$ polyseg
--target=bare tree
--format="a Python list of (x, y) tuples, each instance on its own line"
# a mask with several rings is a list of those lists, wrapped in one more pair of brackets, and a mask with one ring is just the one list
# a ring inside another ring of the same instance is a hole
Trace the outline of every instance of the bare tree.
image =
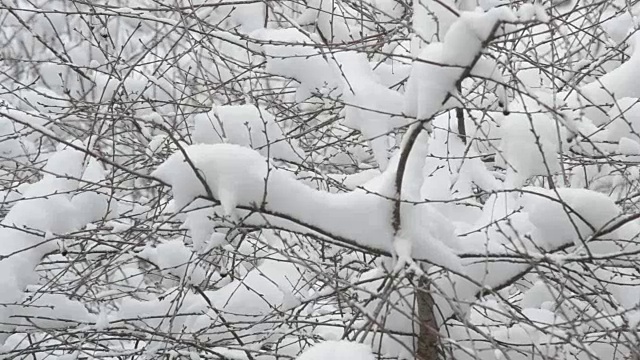
[(263, 0), (0, 0), (0, 305), (0, 354), (7, 359), (328, 359), (640, 359), (639, 163), (640, 155), (640, 59), (636, 1), (348, 0), (267, 1)]

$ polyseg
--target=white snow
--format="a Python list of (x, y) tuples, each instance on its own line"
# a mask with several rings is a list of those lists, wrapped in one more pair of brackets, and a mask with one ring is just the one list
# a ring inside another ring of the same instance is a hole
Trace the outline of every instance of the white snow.
[(371, 349), (368, 345), (347, 341), (324, 341), (303, 352), (296, 360), (315, 360), (338, 359), (361, 360), (374, 360), (375, 358), (372, 353)]
[(286, 160), (292, 162), (299, 162), (304, 153), (297, 145), (296, 139), (287, 139), (276, 122), (274, 116), (266, 110), (252, 105), (240, 105), (236, 106), (222, 106), (214, 107), (210, 112), (196, 115), (193, 120), (195, 125), (193, 136), (194, 142), (205, 144), (230, 143), (252, 148), (257, 150), (260, 154), (272, 158)]
[(558, 128), (555, 122), (534, 101), (522, 103), (518, 101), (509, 106), (510, 114), (503, 120), (501, 125), (502, 141), (499, 148), (502, 152), (502, 156), (498, 156), (498, 160), (505, 159), (508, 176), (507, 180), (512, 185), (518, 187), (524, 184), (527, 179), (536, 175), (552, 175), (560, 171), (560, 164), (558, 156), (559, 147), (558, 138), (562, 138), (562, 134), (558, 135)]
[(633, 53), (629, 59), (618, 67), (579, 89), (579, 95), (575, 92), (571, 92), (568, 96), (567, 102), (571, 106), (589, 105), (585, 109), (585, 115), (596, 124), (600, 125), (607, 122), (606, 109), (612, 106), (616, 99), (622, 99), (626, 97), (638, 98), (640, 95), (634, 80), (638, 78), (640, 66), (640, 36), (635, 34), (628, 39), (633, 48)]
[(575, 189), (567, 188), (557, 189), (557, 193), (551, 190), (536, 188), (525, 188), (528, 192), (522, 195), (521, 202), (532, 223), (536, 228), (533, 234), (539, 245), (544, 245), (553, 248), (572, 241), (578, 246), (582, 245), (584, 240), (590, 235), (609, 226), (613, 225), (613, 221), (621, 215), (621, 209), (606, 195), (586, 189)]
[(17, 331), (34, 327), (56, 329), (68, 327), (73, 327), (79, 324), (94, 322), (96, 317), (90, 314), (81, 302), (68, 299), (66, 296), (59, 294), (39, 294), (35, 295), (35, 299), (24, 301), (20, 307), (14, 306), (14, 311), (12, 315), (18, 322)]
[[(628, 358), (640, 317), (640, 274), (633, 262), (639, 251), (637, 211), (640, 147), (638, 6), (621, 0), (599, 2), (593, 12), (578, 1), (416, 0), (408, 10), (399, 0), (323, 1), (283, 4), (239, 0), (205, 1), (175, 0), (170, 7), (151, 0), (136, 0), (104, 7), (106, 19), (84, 19), (85, 4), (75, 9), (64, 1), (16, 0), (10, 4), (29, 25), (28, 31), (15, 15), (0, 16), (4, 37), (12, 39), (6, 55), (14, 60), (0, 66), (0, 163), (2, 210), (0, 234), (0, 327), (1, 355), (57, 359), (135, 357), (205, 358), (209, 355), (195, 346), (173, 346), (161, 336), (178, 333), (175, 344), (208, 344), (208, 351), (230, 359), (269, 358), (374, 360), (380, 358), (414, 359), (416, 320), (416, 276), (428, 275), (442, 325), (443, 345), (453, 347), (452, 358), (473, 360), (551, 358), (571, 360)], [(409, 155), (401, 191), (401, 227), (393, 228), (397, 169), (402, 137), (420, 121), (425, 127)], [(467, 138), (460, 140), (454, 110), (463, 100)], [(145, 176), (160, 162), (152, 175), (171, 187), (169, 191)], [(487, 46), (493, 31), (503, 38)], [(79, 134), (91, 134), (87, 141), (76, 140)], [(60, 144), (69, 141), (85, 152)], [(504, 103), (511, 114), (498, 114)]]
[(420, 52), (418, 59), (414, 61), (405, 96), (405, 114), (421, 120), (425, 120), (430, 118), (445, 105), (445, 101), (449, 95), (454, 95), (456, 82), (460, 80), (466, 68), (472, 65), (483, 49), (483, 43), (490, 35), (495, 26), (499, 21), (506, 20), (517, 21), (516, 16), (508, 9), (504, 7), (492, 9), (485, 13), (465, 12), (460, 15), (459, 19), (452, 23), (444, 38), (439, 42), (433, 42), (429, 44)]
[[(341, 88), (341, 81), (335, 68), (330, 65), (327, 54), (322, 53), (316, 45), (321, 41), (316, 37), (306, 34), (295, 28), (287, 29), (263, 29), (253, 32), (251, 36), (262, 43), (261, 49), (266, 57), (267, 63), (266, 69), (269, 73), (295, 79), (300, 83), (296, 93), (296, 100), (300, 102), (318, 92), (327, 95), (336, 90)], [(315, 71), (308, 71), (311, 67)]]
[[(344, 125), (360, 131), (365, 139), (369, 141), (375, 157), (382, 169), (386, 168), (390, 154), (390, 150), (395, 144), (394, 139), (389, 135), (392, 131), (409, 123), (402, 113), (403, 109), (403, 95), (383, 85), (373, 71), (365, 53), (350, 51), (331, 53), (324, 53), (317, 48), (313, 36), (304, 34), (296, 29), (282, 29), (280, 30), (259, 30), (252, 35), (256, 38), (266, 43), (261, 47), (267, 59), (267, 70), (272, 73), (294, 79), (300, 82), (296, 94), (296, 100), (300, 102), (316, 94), (337, 98), (344, 102), (346, 108)], [(313, 67), (315, 71), (308, 71), (309, 66)]]
[[(112, 321), (123, 319), (139, 319), (148, 325), (178, 331), (186, 328), (186, 333), (195, 333), (193, 336), (201, 340), (214, 342), (223, 339), (231, 339), (226, 331), (221, 332), (219, 326), (227, 327), (227, 322), (232, 323), (243, 321), (255, 324), (247, 330), (235, 330), (244, 337), (259, 336), (260, 329), (265, 329), (270, 325), (261, 323), (261, 318), (268, 315), (273, 309), (282, 308), (286, 299), (303, 290), (300, 280), (301, 275), (295, 265), (280, 256), (274, 256), (270, 259), (267, 259), (259, 266), (251, 270), (244, 276), (227, 284), (218, 290), (204, 292), (204, 296), (198, 293), (188, 292), (182, 297), (170, 288), (163, 300), (143, 301), (127, 298), (120, 303), (119, 310), (113, 317)], [(203, 314), (190, 317), (177, 316), (172, 323), (162, 320), (162, 315), (167, 313), (184, 314)], [(166, 253), (157, 255), (171, 258), (173, 256)], [(176, 302), (179, 297), (182, 301)], [(212, 303), (210, 308), (208, 302)]]
[[(62, 234), (79, 229), (84, 224), (80, 215), (81, 209), (75, 207), (71, 200), (71, 193), (77, 189), (78, 182), (67, 177), (80, 178), (84, 171), (89, 179), (93, 170), (83, 170), (84, 153), (70, 148), (62, 147), (51, 156), (44, 167), (46, 174), (41, 180), (28, 186), (23, 195), (23, 200), (13, 206), (1, 223), (6, 226), (0, 230), (0, 236), (3, 240), (0, 250), (0, 271), (3, 275), (0, 280), (3, 290), (0, 294), (0, 302), (7, 304), (17, 303), (22, 299), (25, 288), (36, 280), (34, 271), (44, 255), (57, 250), (57, 246), (51, 239), (54, 234)], [(14, 325), (7, 319), (26, 308), (27, 314), (57, 315), (61, 317), (69, 315), (71, 319), (86, 320), (80, 303), (71, 301), (60, 295), (35, 299), (53, 307), (54, 311), (44, 307), (24, 308), (13, 306), (0, 308), (0, 319), (3, 324), (2, 329), (10, 332)], [(54, 321), (52, 324), (42, 326), (56, 326), (61, 324)]]
[(197, 262), (198, 256), (185, 246), (181, 240), (171, 240), (160, 244), (153, 248), (148, 247), (139, 253), (139, 256), (157, 265), (163, 273), (170, 274), (182, 279), (185, 278), (187, 283), (197, 285), (202, 284), (206, 278), (206, 270)]
[[(367, 190), (359, 189), (348, 193), (334, 194), (313, 189), (294, 179), (290, 174), (275, 168), (269, 169), (269, 161), (254, 150), (230, 144), (194, 145), (186, 148), (189, 160), (203, 176), (212, 196), (220, 202), (226, 215), (246, 214), (248, 209), (263, 208), (266, 216), (252, 215), (242, 220), (247, 224), (268, 224), (281, 226), (292, 231), (318, 233), (340, 241), (383, 251), (389, 254), (393, 253), (393, 233), (391, 215), (394, 202), (390, 200), (395, 193), (393, 186), (393, 172), (387, 172), (370, 182)], [(458, 261), (448, 247), (456, 242), (452, 225), (429, 204), (403, 206), (403, 214), (408, 225), (403, 228), (403, 237), (413, 239), (413, 258), (426, 259), (446, 267), (457, 268)], [(199, 196), (206, 196), (207, 192), (191, 167), (180, 152), (176, 152), (152, 174), (171, 185), (176, 208), (182, 208)], [(420, 221), (426, 217), (440, 219), (433, 222)], [(418, 190), (422, 181), (416, 180)]]

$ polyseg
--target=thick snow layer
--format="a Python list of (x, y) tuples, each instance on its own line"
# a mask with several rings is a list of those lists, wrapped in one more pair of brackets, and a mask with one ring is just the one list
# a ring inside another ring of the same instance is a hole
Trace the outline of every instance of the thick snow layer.
[(555, 300), (558, 296), (557, 291), (552, 285), (543, 281), (537, 281), (528, 289), (523, 293), (523, 297), (520, 304), (523, 308), (539, 308), (546, 302), (551, 302)]
[(423, 172), (424, 182), (421, 189), (421, 198), (436, 201), (433, 205), (447, 217), (459, 226), (466, 224), (473, 224), (481, 212), (472, 202), (464, 201), (455, 201), (455, 199), (468, 197), (474, 195), (473, 189), (475, 185), (486, 191), (496, 190), (502, 187), (501, 183), (494, 178), (474, 149), (467, 149), (456, 133), (457, 124), (453, 110), (436, 117), (433, 121), (433, 129), (429, 142), (429, 150)]
[[(185, 334), (196, 333), (192, 335), (203, 341), (234, 341), (226, 328), (228, 324), (241, 322), (252, 325), (245, 330), (235, 330), (242, 336), (263, 336), (259, 333), (271, 326), (268, 322), (262, 324), (261, 319), (276, 309), (283, 310), (290, 298), (294, 298), (306, 282), (301, 280), (301, 275), (296, 266), (281, 256), (275, 255), (247, 273), (244, 277), (229, 283), (218, 290), (206, 291), (202, 294), (190, 292), (181, 295), (177, 292), (170, 290), (162, 300), (141, 301), (131, 298), (124, 299), (119, 305), (119, 311), (113, 315), (111, 321), (126, 319), (138, 319), (137, 322), (146, 326), (158, 327), (164, 330), (184, 331)], [(172, 323), (162, 316), (176, 314)], [(165, 252), (157, 256), (174, 257)], [(189, 317), (185, 314), (201, 314)]]
[(540, 244), (547, 248), (555, 248), (564, 244), (573, 242), (577, 245), (582, 245), (585, 240), (596, 231), (603, 230), (608, 225), (613, 225), (613, 221), (621, 216), (621, 210), (608, 196), (591, 190), (583, 189), (562, 188), (555, 191), (538, 188), (525, 188), (528, 192), (524, 193), (520, 201), (531, 222), (536, 228), (533, 233), (534, 239)]
[(639, 12), (637, 7), (632, 7), (623, 11), (609, 9), (605, 10), (602, 16), (605, 21), (602, 22), (602, 27), (610, 38), (619, 44), (626, 40), (632, 34), (637, 23), (637, 19), (636, 18), (640, 12)]
[[(296, 99), (300, 102), (317, 93), (340, 99), (345, 105), (345, 125), (361, 132), (365, 140), (369, 141), (375, 157), (382, 168), (386, 167), (390, 154), (390, 149), (394, 144), (393, 139), (388, 134), (397, 128), (407, 125), (409, 120), (403, 117), (403, 95), (383, 85), (373, 71), (365, 53), (350, 51), (331, 53), (324, 53), (316, 47), (312, 37), (306, 35), (295, 29), (268, 30), (264, 29), (254, 33), (255, 38), (265, 42), (261, 47), (266, 57), (268, 72), (297, 80), (300, 84), (296, 93)], [(311, 67), (315, 71), (307, 71)]]
[[(389, 331), (395, 331), (400, 332), (393, 337), (380, 337), (373, 333), (364, 341), (383, 354), (407, 354), (399, 357), (411, 359), (412, 355), (407, 353), (405, 346), (410, 348), (414, 345), (415, 337), (399, 334), (413, 328), (415, 321), (412, 315), (415, 310), (415, 286), (406, 280), (397, 281), (392, 290), (381, 295), (380, 289), (384, 288), (383, 279), (389, 280), (384, 275), (390, 275), (381, 268), (376, 268), (364, 273), (357, 279), (360, 285), (356, 285), (359, 300), (364, 302), (362, 309), (368, 313), (369, 318)], [(340, 333), (337, 338), (339, 339), (342, 334)]]
[(339, 66), (344, 82), (342, 94), (346, 109), (344, 125), (360, 131), (366, 140), (368, 140), (378, 163), (382, 169), (386, 168), (391, 153), (390, 148), (396, 143), (389, 135), (393, 130), (407, 125), (409, 121), (402, 115), (403, 97), (399, 92), (392, 90), (381, 84), (372, 70), (365, 54), (352, 52), (335, 53), (335, 60)]
[(206, 144), (227, 143), (237, 144), (255, 149), (264, 156), (295, 162), (300, 161), (303, 152), (297, 145), (296, 139), (286, 139), (281, 128), (277, 124), (273, 115), (266, 110), (252, 105), (239, 105), (237, 106), (222, 106), (214, 107), (210, 112), (196, 115), (194, 119), (195, 128), (193, 135), (194, 142)]
[(348, 43), (361, 38), (366, 35), (368, 28), (376, 25), (369, 22), (359, 22), (360, 14), (349, 7), (349, 3), (338, 0), (333, 1), (311, 0), (307, 2), (307, 9), (296, 21), (302, 25), (316, 24), (320, 35), (330, 43)]
[(27, 160), (27, 156), (29, 156), (36, 152), (36, 147), (34, 144), (40, 137), (37, 132), (33, 132), (21, 123), (31, 124), (33, 127), (42, 128), (46, 123), (46, 118), (35, 114), (10, 108), (6, 108), (0, 107), (0, 147), (1, 163), (3, 167), (10, 168), (15, 167), (17, 163)]
[(612, 269), (598, 268), (594, 270), (594, 278), (590, 281), (593, 286), (600, 286), (604, 285), (617, 301), (622, 308), (630, 310), (635, 309), (640, 305), (640, 282), (637, 270), (626, 268), (618, 268)]
[(34, 327), (56, 329), (75, 326), (79, 324), (94, 322), (96, 317), (91, 315), (82, 303), (77, 301), (68, 299), (66, 296), (59, 294), (37, 294), (33, 300), (28, 299), (23, 302), (24, 306), (15, 306), (14, 312), (12, 316), (19, 320), (18, 331), (23, 327), (28, 328)]
[(44, 168), (46, 175), (40, 181), (30, 185), (23, 195), (23, 200), (14, 206), (2, 223), (23, 227), (27, 227), (57, 234), (62, 234), (78, 228), (79, 220), (76, 215), (76, 209), (70, 201), (71, 192), (77, 188), (79, 182), (68, 178), (80, 178), (82, 174), (84, 154), (73, 149), (64, 149), (53, 154), (48, 160)]
[[(563, 318), (547, 311), (540, 311), (537, 313), (527, 312), (527, 317), (520, 319), (514, 326), (482, 326), (471, 330), (467, 327), (458, 323), (447, 332), (450, 341), (456, 344), (453, 351), (452, 357), (461, 360), (477, 360), (536, 359), (540, 358), (569, 360), (598, 359), (611, 359), (627, 357), (630, 351), (619, 344), (610, 342), (600, 334), (585, 335), (578, 341), (567, 341), (567, 333), (562, 326)], [(523, 352), (524, 348), (535, 349), (534, 355)], [(497, 348), (491, 341), (509, 345)], [(589, 346), (584, 345), (588, 340)]]
[(455, 2), (451, 0), (435, 1), (423, 0), (413, 1), (413, 19), (415, 37), (412, 41), (412, 53), (418, 55), (421, 49), (428, 43), (442, 41), (450, 26), (456, 19), (456, 15), (450, 9), (456, 9)]
[(326, 341), (316, 345), (302, 353), (296, 360), (325, 360), (329, 359), (370, 360), (374, 360), (375, 358), (370, 347), (368, 345), (347, 341)]
[(381, 174), (379, 170), (375, 169), (368, 169), (360, 172), (348, 175), (344, 174), (328, 174), (327, 176), (332, 179), (340, 183), (350, 190), (354, 190), (359, 187), (364, 185), (365, 183)]
[[(540, 188), (527, 187), (518, 197), (508, 194), (493, 195), (485, 204), (483, 214), (473, 227), (483, 231), (472, 231), (460, 240), (465, 253), (478, 255), (464, 257), (463, 261), (465, 277), (451, 274), (434, 276), (434, 284), (438, 290), (435, 299), (444, 318), (457, 311), (464, 313), (468, 310), (468, 305), (463, 305), (465, 300), (473, 300), (483, 287), (491, 289), (502, 285), (528, 268), (531, 260), (546, 257), (551, 261), (562, 261), (562, 257), (549, 257), (548, 251), (573, 247), (579, 254), (587, 250), (592, 254), (615, 254), (623, 248), (627, 251), (637, 251), (637, 246), (624, 240), (637, 236), (640, 227), (635, 223), (629, 223), (608, 234), (602, 239), (589, 238), (594, 233), (605, 229), (621, 219), (621, 209), (606, 195), (586, 189), (560, 188), (556, 191)], [(535, 285), (524, 297), (524, 306), (536, 307), (551, 296), (552, 289), (542, 289)], [(631, 282), (612, 289), (625, 307), (636, 303), (622, 294), (623, 289), (635, 294), (637, 286)], [(507, 257), (496, 257), (489, 261), (477, 261), (483, 258), (484, 254), (495, 254)], [(601, 278), (610, 281), (607, 274), (602, 274)], [(617, 243), (616, 239), (622, 239), (623, 246)]]
[(71, 204), (77, 209), (81, 209), (77, 215), (80, 223), (84, 224), (99, 220), (106, 217), (109, 213), (114, 214), (116, 210), (115, 202), (109, 203), (109, 195), (92, 190), (105, 179), (105, 172), (101, 164), (91, 157), (83, 173), (81, 180), (86, 183), (79, 184), (82, 191), (71, 198)]
[(206, 278), (206, 271), (198, 264), (197, 255), (187, 248), (181, 240), (173, 240), (162, 243), (154, 248), (146, 248), (138, 254), (139, 256), (157, 265), (163, 273), (172, 275), (182, 279), (186, 279), (187, 283), (198, 285), (202, 284)]
[[(96, 174), (89, 176), (96, 168), (83, 169), (84, 154), (71, 148), (61, 148), (49, 158), (44, 168), (46, 175), (39, 181), (28, 186), (23, 195), (23, 199), (14, 206), (2, 221), (2, 225), (7, 226), (0, 229), (0, 237), (3, 241), (0, 246), (0, 271), (3, 275), (0, 279), (0, 286), (3, 290), (0, 294), (0, 303), (11, 304), (19, 302), (23, 297), (23, 292), (27, 285), (37, 280), (34, 270), (44, 255), (57, 249), (57, 245), (51, 240), (52, 234), (62, 234), (76, 230), (85, 225), (79, 213), (84, 210), (76, 207), (71, 200), (71, 193), (77, 189), (78, 182), (67, 177), (80, 178), (84, 172), (90, 179)], [(15, 306), (0, 307), (1, 330), (10, 332), (13, 327), (9, 318), (21, 307)], [(76, 306), (59, 297), (53, 297), (51, 301), (58, 300), (61, 312), (68, 306)], [(72, 313), (82, 314), (73, 309)], [(58, 315), (65, 315), (58, 311)], [(42, 326), (54, 326), (50, 324)]]
[(508, 9), (504, 7), (492, 9), (485, 13), (465, 12), (461, 13), (459, 19), (452, 23), (441, 42), (432, 42), (423, 49), (418, 56), (418, 60), (414, 61), (405, 96), (405, 114), (421, 120), (425, 120), (430, 118), (443, 107), (449, 95), (454, 95), (456, 91), (456, 82), (460, 80), (467, 67), (473, 65), (483, 49), (483, 43), (490, 35), (498, 21), (507, 20), (515, 21), (519, 19)]
[[(191, 331), (200, 332), (200, 339), (211, 341), (229, 336), (212, 327), (224, 322), (245, 321), (259, 323), (246, 332), (250, 334), (257, 334), (259, 330), (268, 328), (270, 324), (261, 324), (260, 317), (268, 314), (275, 309), (287, 310), (293, 303), (297, 304), (298, 293), (304, 290), (305, 281), (301, 279), (301, 274), (294, 264), (290, 263), (282, 256), (277, 255), (265, 261), (258, 267), (249, 271), (245, 277), (234, 281), (216, 291), (206, 293), (213, 306), (203, 311), (203, 315), (190, 319), (186, 324)], [(197, 311), (201, 308), (197, 304), (194, 308), (185, 309), (189, 311)], [(217, 315), (222, 312), (224, 320)]]
[(411, 69), (410, 63), (399, 61), (388, 61), (390, 62), (379, 63), (372, 66), (374, 74), (381, 84), (388, 88), (394, 87), (398, 87), (398, 85), (403, 83), (405, 79), (409, 76)]
[(502, 156), (498, 156), (498, 160), (506, 160), (508, 181), (513, 186), (521, 186), (529, 177), (537, 175), (551, 175), (557, 173), (560, 169), (558, 154), (559, 145), (558, 140), (562, 135), (558, 136), (558, 125), (533, 101), (526, 101), (524, 105), (518, 101), (510, 105), (510, 115), (506, 116), (501, 125), (502, 141), (499, 148), (502, 152)]
[(359, 6), (371, 8), (377, 10), (363, 17), (358, 8), (348, 1), (338, 0), (333, 1), (311, 0), (306, 3), (307, 8), (295, 21), (300, 25), (316, 25), (318, 34), (329, 43), (353, 43), (374, 34), (378, 27), (383, 27), (389, 30), (395, 27), (398, 18), (402, 16), (404, 6), (395, 0), (366, 0)]
[(207, 2), (202, 0), (196, 1), (177, 0), (176, 2), (179, 6), (192, 7), (195, 14), (194, 18), (196, 18), (209, 24), (217, 24), (219, 27), (242, 33), (247, 33), (257, 29), (263, 28), (265, 24), (265, 18), (266, 4), (259, 2), (241, 2), (224, 0), (217, 2), (215, 7), (209, 6)]
[(581, 88), (579, 94), (575, 91), (570, 94), (567, 101), (570, 106), (579, 107), (586, 104), (585, 115), (593, 121), (597, 125), (601, 125), (605, 123), (609, 120), (604, 109), (608, 108), (615, 103), (615, 99), (621, 99), (627, 97), (632, 97), (636, 98), (640, 97), (640, 91), (635, 81), (640, 75), (640, 35), (635, 34), (630, 37), (629, 41), (633, 47), (633, 53), (629, 59), (620, 66)]
[[(225, 214), (233, 216), (248, 214), (247, 209), (261, 208), (265, 215), (251, 215), (243, 219), (245, 224), (276, 226), (299, 232), (320, 234), (344, 243), (393, 253), (394, 230), (391, 225), (395, 191), (393, 172), (386, 172), (370, 182), (366, 190), (360, 189), (348, 193), (334, 194), (313, 189), (294, 179), (289, 173), (269, 167), (268, 160), (254, 150), (230, 144), (196, 145), (187, 147), (188, 163), (181, 152), (176, 152), (152, 174), (171, 185), (176, 208), (181, 208), (199, 196), (207, 196), (207, 191), (196, 175), (191, 164), (197, 168), (214, 198), (220, 201)], [(407, 205), (403, 207), (403, 222), (402, 237), (412, 241), (413, 258), (428, 260), (449, 268), (458, 268), (458, 261), (446, 244), (455, 244), (454, 227), (430, 204)], [(422, 182), (417, 183), (418, 190)]]
[(616, 102), (608, 113), (609, 121), (602, 126), (602, 128), (606, 129), (606, 139), (614, 142), (626, 137), (635, 141), (640, 141), (640, 104), (638, 98), (622, 98)]
[(318, 92), (327, 95), (338, 89), (338, 93), (342, 85), (337, 69), (331, 65), (328, 59), (331, 55), (323, 53), (318, 48), (319, 39), (303, 33), (296, 28), (288, 29), (260, 29), (251, 34), (254, 39), (263, 42), (261, 49), (267, 60), (266, 71), (272, 74), (294, 79), (300, 83), (296, 93), (296, 100), (302, 101)]
[(184, 214), (183, 227), (189, 230), (189, 232), (193, 246), (193, 250), (199, 254), (202, 254), (208, 251), (212, 248), (223, 243), (224, 238), (224, 234), (221, 234), (223, 238), (221, 241), (214, 231), (215, 222), (212, 218), (212, 214), (205, 200), (195, 200), (191, 206), (192, 210), (190, 210)]
[(32, 87), (14, 91), (13, 93), (15, 98), (11, 99), (10, 103), (14, 103), (18, 105), (19, 109), (29, 112), (30, 111), (36, 111), (44, 113), (58, 112), (69, 106), (68, 98), (58, 94), (44, 87)]

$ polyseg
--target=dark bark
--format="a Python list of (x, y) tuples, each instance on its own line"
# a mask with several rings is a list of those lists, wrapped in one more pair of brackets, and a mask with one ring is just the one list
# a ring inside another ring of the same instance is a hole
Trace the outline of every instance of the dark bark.
[(419, 360), (437, 360), (439, 356), (439, 334), (437, 321), (434, 310), (434, 301), (429, 289), (429, 285), (427, 280), (423, 278), (420, 282), (420, 286), (416, 288), (417, 307), (420, 333), (418, 339), (418, 347), (416, 357)]
[(466, 132), (464, 114), (464, 109), (462, 108), (456, 108), (456, 115), (457, 121), (458, 135), (464, 144), (466, 144)]
[[(466, 144), (467, 143), (466, 138), (466, 131), (464, 113), (464, 109), (461, 107), (457, 107), (455, 110), (456, 114), (458, 135), (464, 144)], [(462, 92), (461, 83), (462, 82), (458, 82), (456, 88), (459, 94)]]

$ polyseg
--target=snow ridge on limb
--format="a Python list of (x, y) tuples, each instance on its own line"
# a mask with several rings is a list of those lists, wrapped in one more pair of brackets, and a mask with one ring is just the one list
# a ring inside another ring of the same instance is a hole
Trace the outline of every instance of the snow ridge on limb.
[[(225, 214), (243, 219), (243, 225), (282, 228), (293, 232), (310, 233), (330, 238), (337, 242), (378, 253), (390, 255), (395, 251), (392, 240), (394, 235), (390, 220), (393, 203), (391, 199), (390, 184), (392, 173), (387, 172), (370, 182), (363, 188), (346, 193), (336, 194), (315, 190), (298, 181), (282, 170), (271, 168), (268, 160), (254, 150), (231, 144), (193, 145), (185, 149), (190, 161), (206, 181), (207, 191), (199, 180), (181, 152), (176, 152), (152, 174), (171, 186), (176, 208), (182, 208), (198, 197), (206, 197), (209, 191), (222, 208)], [(412, 254), (413, 258), (441, 265), (454, 271), (459, 270), (457, 258), (447, 244), (454, 244), (453, 226), (444, 226), (439, 222), (412, 222), (415, 226), (407, 228), (405, 233), (413, 239)], [(428, 204), (408, 206), (407, 216), (417, 219), (427, 217), (438, 212)], [(262, 214), (251, 214), (251, 210), (257, 210)], [(441, 215), (439, 220), (447, 221)]]
[[(424, 181), (422, 176), (426, 155), (425, 151), (427, 139), (419, 140), (426, 124), (430, 132), (430, 121), (456, 93), (456, 89), (463, 79), (471, 73), (480, 59), (487, 42), (498, 30), (499, 25), (504, 22), (531, 21), (536, 14), (520, 17), (508, 8), (502, 7), (492, 9), (485, 13), (461, 13), (459, 19), (453, 23), (447, 32), (442, 43), (432, 43), (427, 46), (413, 64), (406, 91), (404, 108), (405, 114), (421, 121), (407, 131), (398, 160), (394, 183), (396, 201), (393, 210), (392, 224), (396, 235), (402, 232), (404, 227), (402, 223), (404, 207), (402, 203), (406, 196), (402, 192), (409, 191), (409, 197), (419, 201), (421, 187)], [(415, 178), (408, 181), (410, 188), (405, 190), (405, 178)], [(414, 147), (418, 153), (413, 155)], [(412, 172), (420, 175), (411, 175)]]
[[(640, 225), (631, 218), (621, 217), (621, 209), (608, 197), (600, 193), (585, 189), (560, 188), (555, 191), (534, 187), (528, 187), (521, 190), (518, 197), (505, 193), (493, 194), (484, 207), (482, 216), (473, 228), (487, 228), (485, 233), (472, 231), (464, 237), (465, 251), (459, 253), (465, 270), (462, 277), (458, 274), (438, 274), (437, 269), (433, 269), (436, 298), (443, 320), (455, 315), (465, 317), (474, 300), (510, 285), (531, 271), (539, 264), (549, 263), (555, 265), (578, 262), (585, 259), (604, 259), (622, 253), (635, 254), (640, 248), (633, 240), (640, 231)], [(497, 204), (506, 204), (505, 208), (496, 207)], [(562, 251), (570, 251), (564, 254), (558, 254)]]
[[(528, 14), (519, 14), (506, 7), (498, 7), (484, 13), (474, 12), (461, 12), (458, 19), (452, 23), (442, 42), (433, 42), (426, 46), (420, 53), (414, 62), (405, 95), (405, 106), (404, 111), (406, 115), (422, 120), (430, 119), (456, 92), (456, 86), (467, 76), (472, 73), (473, 69), (479, 61), (488, 41), (499, 31), (499, 25), (506, 23), (526, 23), (538, 19), (535, 12)], [(482, 67), (478, 73), (487, 73)], [(486, 66), (484, 61), (481, 66)]]
[[(407, 125), (410, 121), (403, 114), (403, 94), (382, 85), (374, 73), (365, 53), (353, 51), (343, 51), (335, 52), (323, 51), (317, 39), (312, 35), (308, 35), (295, 28), (287, 29), (261, 29), (252, 34), (253, 38), (258, 41), (266, 59), (268, 72), (274, 74), (294, 79), (299, 82), (296, 91), (296, 101), (300, 103), (314, 96), (330, 98), (343, 103), (345, 107), (344, 125), (361, 132), (364, 138), (369, 142), (377, 162), (383, 170), (389, 162), (389, 144), (392, 140), (389, 135), (393, 130)], [(312, 67), (316, 71), (307, 71)]]
[[(61, 318), (66, 313), (74, 314), (69, 319), (91, 322), (92, 318), (80, 303), (71, 300), (61, 295), (47, 295), (31, 301), (26, 300), (23, 306), (17, 306), (24, 301), (26, 287), (37, 280), (35, 270), (45, 255), (59, 250), (61, 245), (55, 238), (77, 230), (89, 223), (107, 216), (107, 199), (105, 195), (89, 191), (79, 193), (73, 196), (81, 185), (77, 179), (98, 182), (104, 179), (101, 167), (96, 161), (90, 160), (87, 166), (83, 165), (84, 153), (68, 147), (62, 147), (49, 158), (45, 166), (46, 175), (38, 182), (27, 185), (21, 200), (14, 205), (2, 221), (0, 249), (0, 284), (3, 290), (0, 294), (0, 303), (10, 305), (0, 308), (0, 329), (4, 331), (0, 337), (3, 342), (16, 326), (26, 325), (26, 320), (12, 320), (12, 318), (47, 317)], [(73, 326), (72, 322), (58, 321), (41, 321), (40, 327), (58, 327)], [(42, 310), (43, 303), (49, 307)]]

